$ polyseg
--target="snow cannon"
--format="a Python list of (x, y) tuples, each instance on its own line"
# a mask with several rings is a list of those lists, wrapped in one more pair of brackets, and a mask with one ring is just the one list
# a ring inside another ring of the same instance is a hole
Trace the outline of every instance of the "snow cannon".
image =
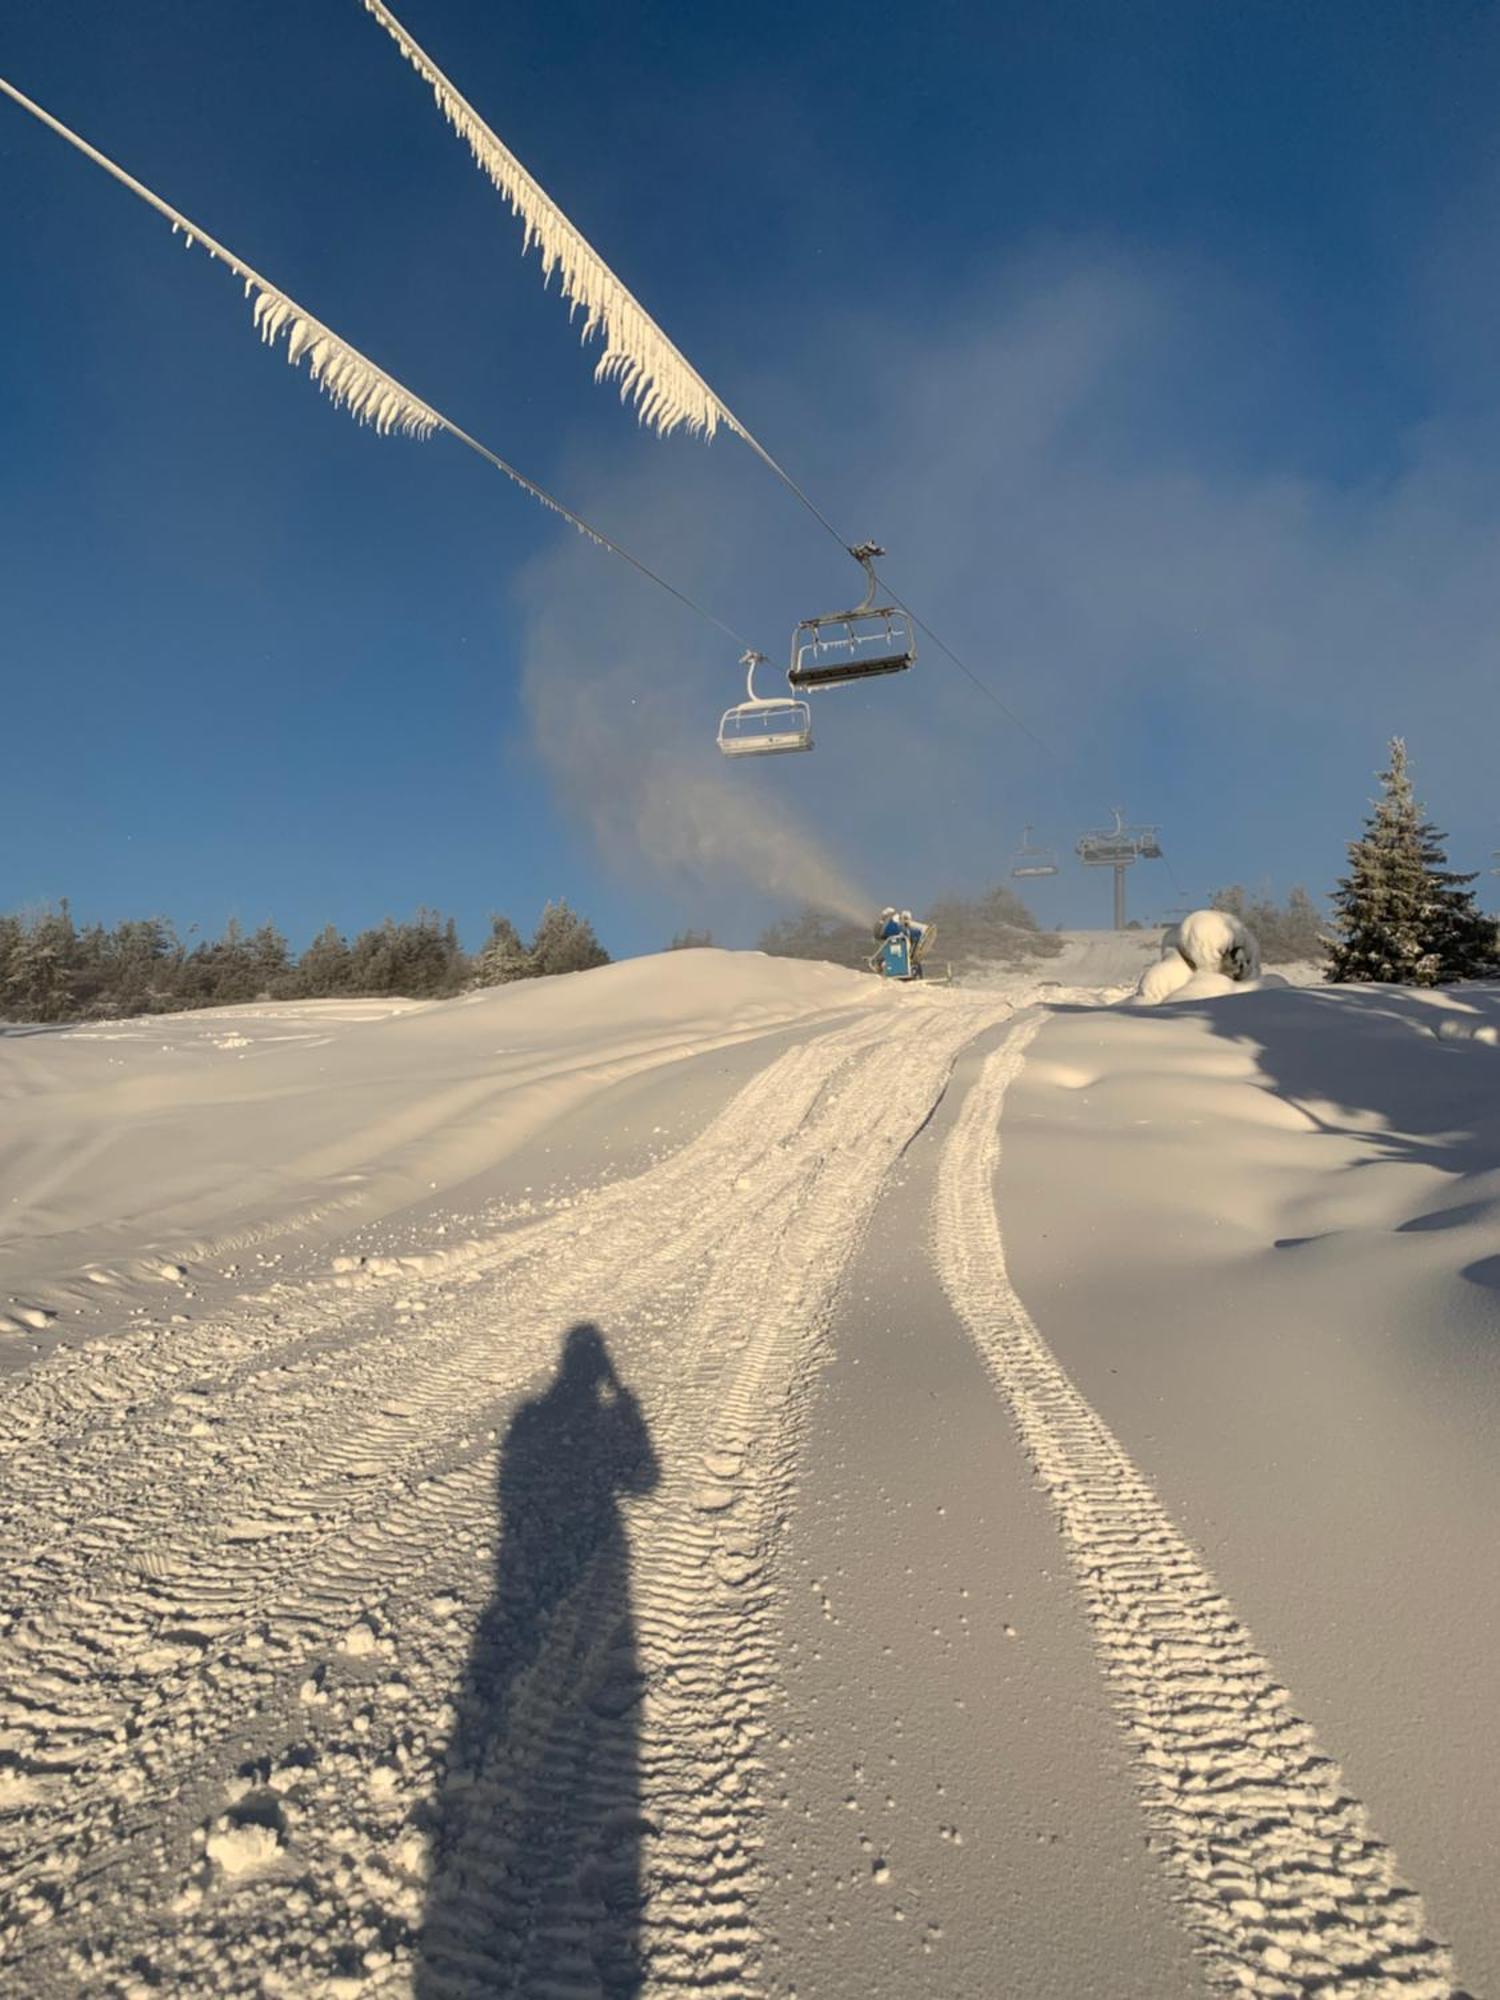
[(922, 957), (936, 935), (936, 926), (917, 920), (908, 909), (898, 912), (888, 905), (874, 924), (877, 949), (870, 961), (871, 968), (882, 977), (905, 981), (920, 980), (923, 976)]

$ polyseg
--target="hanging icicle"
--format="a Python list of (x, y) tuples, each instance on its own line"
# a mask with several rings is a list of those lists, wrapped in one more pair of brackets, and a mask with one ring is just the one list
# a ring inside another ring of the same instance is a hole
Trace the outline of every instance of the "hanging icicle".
[(166, 219), (189, 248), (199, 247), (238, 276), (253, 299), (253, 320), (265, 343), (273, 345), (285, 334), (287, 359), (294, 367), (305, 357), (312, 378), (335, 403), (383, 434), (399, 432), (425, 440), (439, 429), (476, 454), (541, 504), (744, 648), (745, 638), (478, 440), (418, 398), (163, 199), (1, 76), (0, 91)]
[(295, 366), (305, 355), (310, 375), (335, 404), (382, 434), (398, 432), (425, 440), (445, 424), (441, 417), (292, 301), (259, 278), (246, 275), (246, 290), (254, 293), (253, 318), (265, 344), (274, 346), (282, 333), (286, 334), (286, 360)]
[(445, 118), (469, 148), (475, 161), (523, 223), (523, 254), (536, 244), (545, 283), (557, 269), (571, 311), (583, 313), (582, 340), (601, 332), (605, 348), (595, 370), (595, 379), (617, 381), (622, 401), (633, 402), (640, 421), (664, 435), (681, 426), (710, 438), (720, 423), (743, 438), (743, 428), (594, 249), (380, 0), (361, 1), (432, 92)]
[(625, 551), (479, 441), (409, 391), (196, 224), (1, 76), (0, 90), (164, 217), (189, 248), (199, 248), (242, 280), (247, 296), (253, 298), (252, 319), (264, 342), (273, 346), (286, 335), (286, 358), (294, 367), (305, 359), (312, 379), (335, 404), (382, 434), (400, 433), (424, 440), (440, 429), (481, 457), (542, 504), (599, 545), (661, 582)]

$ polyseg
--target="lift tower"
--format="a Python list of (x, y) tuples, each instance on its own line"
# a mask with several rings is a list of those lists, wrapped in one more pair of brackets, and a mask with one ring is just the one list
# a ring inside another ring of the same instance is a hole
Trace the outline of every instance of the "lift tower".
[(1115, 824), (1112, 828), (1091, 830), (1081, 835), (1076, 845), (1076, 853), (1084, 866), (1113, 868), (1114, 873), (1114, 929), (1123, 931), (1126, 921), (1125, 870), (1139, 860), (1162, 858), (1157, 826), (1126, 826), (1123, 810), (1117, 807), (1114, 811)]

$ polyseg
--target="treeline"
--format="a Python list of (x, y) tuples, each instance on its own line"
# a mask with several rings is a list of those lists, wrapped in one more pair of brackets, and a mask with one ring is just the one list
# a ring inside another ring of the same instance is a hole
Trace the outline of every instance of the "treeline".
[(1293, 886), (1283, 906), (1267, 894), (1251, 896), (1238, 884), (1215, 892), (1210, 906), (1241, 918), (1258, 939), (1263, 963), (1271, 964), (1321, 960), (1324, 952), (1322, 937), (1327, 922), (1304, 887)]
[(164, 1012), (267, 1000), (370, 996), (444, 998), (478, 987), (581, 970), (610, 962), (590, 923), (562, 901), (548, 904), (528, 942), (504, 916), (493, 917), (490, 935), (476, 955), (464, 952), (454, 920), (426, 908), (402, 923), (390, 918), (348, 940), (330, 924), (297, 956), (273, 923), (248, 932), (232, 919), (220, 937), (188, 946), (166, 920), (155, 918), (125, 921), (113, 927), (76, 924), (67, 903), (32, 915), (0, 916), (0, 1018), (28, 1022), (54, 1022)]
[[(1062, 948), (1062, 939), (1041, 930), (1031, 910), (1006, 886), (996, 886), (975, 899), (947, 896), (913, 914), (936, 925), (936, 940), (927, 965), (953, 964), (956, 970), (983, 964), (1015, 964), (1056, 955)], [(857, 969), (868, 967), (875, 945), (871, 926), (854, 924), (808, 908), (774, 923), (758, 938), (758, 948), (766, 953), (786, 957), (820, 959)]]

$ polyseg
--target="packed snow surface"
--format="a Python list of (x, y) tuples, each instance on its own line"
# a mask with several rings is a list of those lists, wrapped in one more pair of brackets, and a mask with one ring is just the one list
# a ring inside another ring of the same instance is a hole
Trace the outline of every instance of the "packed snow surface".
[(1112, 943), (1072, 958), (1102, 978), (928, 990), (747, 954), (681, 953), (430, 1007), (311, 1004), (0, 1037), (8, 1377), (0, 1403), (5, 1624), (0, 1633), (0, 1944), (7, 1989), (28, 1994), (860, 1996), (1452, 1996), (1500, 1984), (1490, 1885), (1500, 1791), (1493, 1716), (1500, 1324), (1500, 996), (1238, 989), (1153, 1010), (1118, 1004), (1140, 973)]

